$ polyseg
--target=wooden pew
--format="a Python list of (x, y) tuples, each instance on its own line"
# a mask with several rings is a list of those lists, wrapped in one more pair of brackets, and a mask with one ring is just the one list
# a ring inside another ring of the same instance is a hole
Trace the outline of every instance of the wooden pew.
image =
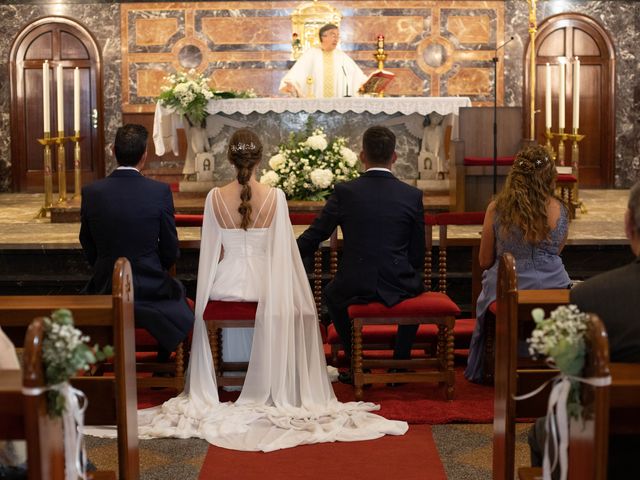
[(48, 296), (10, 296), (0, 297), (0, 325), (15, 344), (22, 344), (27, 327), (35, 316), (49, 316), (54, 309), (65, 308), (72, 310), (75, 326), (91, 337), (91, 343), (112, 344), (115, 350), (114, 367), (115, 376), (94, 376), (74, 377), (72, 384), (87, 395), (89, 403), (85, 419), (85, 425), (117, 424), (118, 435), (119, 479), (135, 480), (139, 478), (139, 462), (137, 428), (137, 403), (133, 307), (133, 288), (130, 263), (124, 258), (119, 258), (114, 266), (112, 295)]
[(59, 418), (53, 419), (48, 416), (46, 393), (38, 395), (23, 395), (23, 386), (27, 388), (41, 388), (45, 386), (44, 371), (42, 363), (42, 344), (44, 325), (42, 318), (38, 318), (29, 326), (24, 343), (23, 370), (0, 370), (0, 439), (7, 440), (27, 439), (27, 467), (30, 480), (64, 480), (64, 452), (62, 423)]
[(530, 332), (533, 322), (530, 312), (535, 307), (543, 308), (547, 314), (559, 305), (569, 303), (569, 290), (528, 290), (518, 291), (515, 261), (512, 255), (508, 253), (501, 256), (498, 276), (495, 345), (495, 383), (493, 453), (493, 479), (498, 480), (512, 480), (514, 476), (515, 438), (515, 420), (519, 417), (535, 418), (546, 415), (546, 395), (542, 393), (528, 400), (516, 402), (514, 396), (531, 391), (558, 372), (545, 367), (542, 363), (517, 358), (518, 340), (524, 336), (519, 322), (527, 322)]
[[(558, 372), (527, 358), (519, 358), (517, 352), (518, 340), (527, 337), (534, 326), (530, 311), (539, 306), (548, 314), (558, 306), (569, 303), (570, 290), (528, 290), (518, 291), (514, 257), (507, 253), (500, 260), (497, 291), (495, 382), (493, 453), (493, 479), (504, 480), (514, 478), (515, 437), (515, 418), (537, 418), (545, 415), (548, 396), (548, 389), (531, 399), (516, 402), (513, 397), (533, 390)], [(640, 418), (640, 364), (609, 363), (608, 367), (612, 377), (612, 386), (608, 389), (610, 398), (608, 409), (611, 418), (609, 432), (614, 433), (640, 433), (640, 420), (632, 423), (630, 418)], [(571, 445), (574, 451), (582, 452), (574, 457), (574, 463), (586, 463), (585, 455), (598, 455), (594, 460), (599, 466), (593, 470), (598, 476), (603, 468), (605, 477), (578, 476), (573, 478), (595, 479), (606, 478), (606, 448), (602, 454), (602, 439), (594, 442), (575, 430)], [(607, 439), (607, 429), (601, 425), (604, 418), (609, 423), (609, 415), (602, 416), (603, 405), (599, 403), (595, 432)], [(588, 471), (581, 467), (574, 466), (578, 472)], [(603, 389), (599, 389), (598, 395), (603, 395)], [(604, 401), (601, 397), (598, 402)]]

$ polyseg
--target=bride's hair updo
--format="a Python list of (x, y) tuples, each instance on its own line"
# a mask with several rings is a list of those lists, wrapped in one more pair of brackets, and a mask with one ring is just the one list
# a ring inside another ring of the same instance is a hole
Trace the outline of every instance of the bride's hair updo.
[(233, 134), (230, 140), (228, 148), (228, 159), (233, 164), (237, 171), (237, 179), (242, 188), (240, 197), (241, 201), (238, 211), (242, 215), (241, 226), (245, 231), (250, 223), (252, 210), (250, 201), (252, 196), (251, 188), (249, 182), (254, 167), (261, 161), (263, 147), (257, 135), (253, 132), (247, 129), (240, 129)]

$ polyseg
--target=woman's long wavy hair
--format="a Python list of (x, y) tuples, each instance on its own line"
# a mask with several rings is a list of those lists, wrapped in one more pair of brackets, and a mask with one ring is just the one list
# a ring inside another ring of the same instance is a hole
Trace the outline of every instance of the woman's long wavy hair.
[(554, 197), (562, 202), (561, 198), (555, 197), (556, 177), (556, 167), (549, 152), (544, 146), (536, 145), (525, 148), (517, 154), (503, 189), (496, 198), (495, 203), (502, 234), (506, 236), (510, 234), (515, 227), (521, 230), (526, 241), (533, 245), (548, 239), (551, 230), (548, 224), (547, 207), (550, 198)]
[(258, 136), (253, 132), (247, 129), (240, 129), (233, 134), (230, 140), (227, 154), (229, 161), (233, 164), (237, 171), (237, 179), (242, 187), (240, 197), (241, 201), (238, 211), (242, 215), (241, 228), (246, 230), (250, 224), (252, 209), (251, 203), (252, 193), (249, 183), (254, 167), (261, 161), (263, 148)]

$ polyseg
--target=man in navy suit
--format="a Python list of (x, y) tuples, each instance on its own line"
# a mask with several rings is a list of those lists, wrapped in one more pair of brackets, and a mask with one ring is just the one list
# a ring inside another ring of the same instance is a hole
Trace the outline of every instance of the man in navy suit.
[[(387, 127), (373, 126), (363, 134), (363, 148), (359, 157), (367, 170), (358, 179), (337, 185), (322, 211), (311, 226), (297, 240), (302, 257), (310, 255), (316, 250), (320, 242), (328, 238), (337, 226), (341, 227), (343, 238), (342, 258), (336, 276), (326, 287), (325, 294), (328, 311), (342, 342), (348, 359), (351, 355), (351, 324), (347, 311), (348, 305), (377, 302), (392, 306), (423, 291), (422, 274), (425, 249), (423, 195), (421, 191), (402, 182), (391, 173), (390, 168), (396, 160), (395, 135)], [(410, 358), (410, 350), (419, 325), (403, 325), (398, 328), (394, 357), (400, 359)]]
[(82, 190), (80, 241), (86, 257), (93, 268), (93, 276), (84, 289), (87, 294), (110, 294), (112, 289), (112, 274), (115, 261), (120, 257), (126, 257), (131, 262), (134, 287), (134, 309), (136, 326), (145, 328), (156, 338), (160, 346), (159, 359), (166, 359), (192, 328), (195, 317), (186, 302), (184, 287), (175, 279), (171, 277), (168, 271), (174, 264), (179, 255), (172, 194), (169, 185), (145, 178), (140, 172), (146, 160), (148, 133), (144, 126), (129, 124), (118, 129), (115, 140), (113, 150), (119, 166), (110, 176), (86, 186)]

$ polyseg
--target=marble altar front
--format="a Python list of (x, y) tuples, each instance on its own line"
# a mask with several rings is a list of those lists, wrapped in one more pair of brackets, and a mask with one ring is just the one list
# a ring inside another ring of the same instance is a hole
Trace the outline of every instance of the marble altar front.
[[(445, 117), (443, 128), (450, 129), (452, 138), (457, 138), (457, 118), (459, 108), (472, 106), (468, 97), (391, 97), (387, 98), (353, 97), (351, 98), (326, 99), (268, 98), (218, 100), (209, 102), (206, 132), (208, 139), (204, 149), (210, 153), (214, 161), (212, 179), (201, 185), (187, 182), (181, 182), (181, 190), (208, 189), (213, 185), (224, 183), (233, 178), (233, 170), (226, 160), (226, 143), (232, 131), (238, 128), (245, 127), (255, 130), (262, 139), (264, 147), (264, 160), (258, 171), (268, 168), (266, 163), (271, 155), (277, 153), (278, 145), (284, 141), (290, 133), (303, 130), (310, 117), (316, 126), (323, 127), (328, 136), (343, 136), (352, 150), (359, 151), (362, 134), (369, 126), (376, 124), (386, 125), (396, 133), (398, 160), (394, 166), (394, 173), (404, 181), (415, 184), (419, 176), (418, 159), (425, 129), (424, 118), (434, 111)], [(179, 115), (158, 104), (155, 112), (153, 137), (156, 153), (162, 155), (172, 152), (178, 155), (177, 129), (185, 127)], [(195, 172), (196, 151), (189, 147), (183, 173), (189, 175)]]

